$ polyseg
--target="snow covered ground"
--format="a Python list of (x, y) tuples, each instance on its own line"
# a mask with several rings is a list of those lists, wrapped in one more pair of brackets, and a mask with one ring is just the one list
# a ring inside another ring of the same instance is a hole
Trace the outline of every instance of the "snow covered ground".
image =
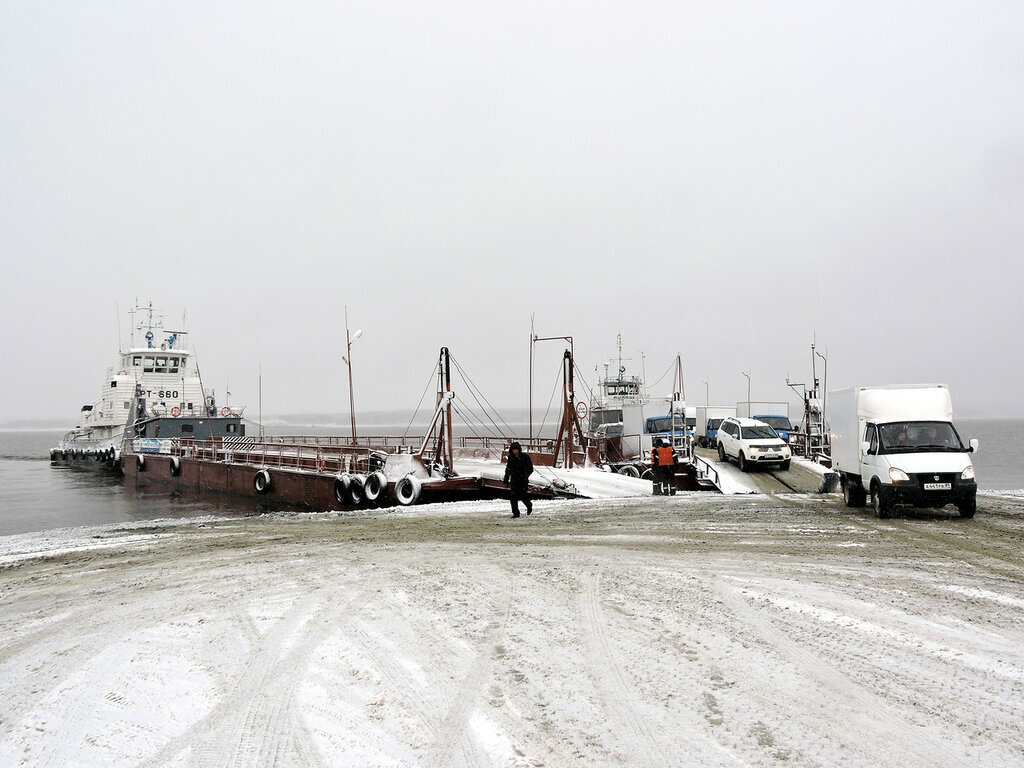
[(341, 514), (290, 514), (72, 529), (0, 538), (0, 766), (894, 766), (1024, 766), (1024, 703), (1024, 499), (985, 496), (973, 521), (946, 511), (882, 521), (842, 506), (835, 496), (680, 494), (674, 497), (538, 502), (533, 516), (512, 521), (502, 501)]

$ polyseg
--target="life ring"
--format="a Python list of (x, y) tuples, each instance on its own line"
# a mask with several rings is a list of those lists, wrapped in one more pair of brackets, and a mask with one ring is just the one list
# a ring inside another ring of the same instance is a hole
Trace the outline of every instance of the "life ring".
[(118, 371), (117, 375), (121, 376), (125, 376), (128, 375), (126, 370), (123, 369)]
[(141, 472), (145, 471), (146, 466), (145, 457), (140, 454), (136, 454), (137, 462), (137, 471)]
[(176, 456), (172, 456), (170, 459), (170, 474), (175, 477), (180, 475), (180, 459)]
[(387, 479), (383, 472), (375, 471), (368, 475), (364, 484), (364, 494), (367, 501), (372, 504), (378, 503), (385, 495), (387, 487)]
[(338, 504), (343, 505), (347, 503), (348, 497), (348, 491), (350, 479), (347, 474), (336, 475), (334, 482), (334, 492), (335, 498)]
[(268, 470), (264, 469), (259, 471), (255, 474), (253, 483), (254, 489), (257, 494), (264, 495), (270, 490), (271, 482), (271, 477)]
[(181, 408), (178, 406), (173, 406), (170, 411), (170, 415), (175, 418), (179, 417), (181, 414)]
[(422, 483), (418, 478), (411, 474), (405, 476), (398, 481), (395, 486), (394, 493), (397, 500), (402, 506), (409, 506), (415, 504), (420, 498), (422, 491)]
[(365, 478), (360, 475), (352, 475), (350, 479), (348, 490), (348, 496), (350, 504), (357, 506), (361, 505), (365, 499)]
[(222, 417), (226, 417), (231, 415), (231, 410), (229, 407), (225, 406), (221, 409), (220, 413)]

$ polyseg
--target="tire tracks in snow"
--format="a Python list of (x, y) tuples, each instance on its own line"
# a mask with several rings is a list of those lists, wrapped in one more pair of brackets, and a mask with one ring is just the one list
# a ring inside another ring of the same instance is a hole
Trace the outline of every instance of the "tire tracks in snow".
[[(921, 729), (919, 724), (908, 721), (881, 698), (787, 635), (785, 631), (748, 603), (736, 588), (717, 580), (712, 585), (713, 590), (733, 612), (740, 623), (755, 635), (763, 646), (793, 666), (796, 671), (812, 681), (814, 690), (805, 687), (803, 698), (807, 701), (797, 706), (803, 718), (814, 717), (821, 731), (829, 733), (850, 752), (864, 753), (870, 764), (895, 768), (936, 768), (936, 755), (950, 754), (946, 744), (939, 742)], [(812, 699), (830, 701), (828, 714), (809, 715), (815, 710)], [(775, 707), (787, 706), (785, 701), (775, 700)]]
[[(231, 683), (221, 691), (220, 702), (210, 713), (193, 724), (180, 736), (172, 740), (150, 758), (140, 763), (138, 768), (156, 768), (187, 751), (189, 767), (236, 766), (270, 767), (285, 764), (306, 765), (318, 761), (316, 748), (295, 709), (296, 690), (303, 680), (310, 656), (323, 639), (325, 626), (338, 620), (336, 613), (349, 614), (366, 600), (368, 594), (360, 591), (341, 606), (317, 612), (335, 592), (324, 586), (295, 603), (246, 654)], [(256, 629), (247, 615), (236, 618), (243, 635), (251, 636)]]
[(602, 707), (607, 712), (609, 721), (626, 725), (635, 740), (642, 743), (646, 748), (629, 756), (633, 765), (647, 765), (655, 768), (675, 764), (665, 744), (649, 727), (641, 711), (641, 704), (635, 694), (635, 687), (618, 660), (618, 654), (608, 634), (607, 625), (600, 602), (600, 571), (593, 571), (582, 575), (582, 588), (577, 600), (578, 628), (589, 661), (588, 668)]

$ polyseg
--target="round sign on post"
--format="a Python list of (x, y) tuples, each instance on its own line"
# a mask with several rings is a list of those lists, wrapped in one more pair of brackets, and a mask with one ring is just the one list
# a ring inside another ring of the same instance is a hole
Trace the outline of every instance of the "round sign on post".
[(578, 402), (575, 409), (577, 414), (578, 418), (582, 420), (586, 418), (588, 411), (588, 405), (584, 402)]

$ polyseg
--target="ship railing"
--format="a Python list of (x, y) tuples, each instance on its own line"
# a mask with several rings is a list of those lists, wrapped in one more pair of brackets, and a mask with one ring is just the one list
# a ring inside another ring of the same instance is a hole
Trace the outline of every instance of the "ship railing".
[(183, 439), (173, 449), (174, 455), (219, 463), (285, 468), (330, 474), (341, 473), (367, 473), (383, 466), (385, 455), (369, 446), (333, 445), (320, 445), (278, 442), (225, 443), (222, 437), (206, 440)]

